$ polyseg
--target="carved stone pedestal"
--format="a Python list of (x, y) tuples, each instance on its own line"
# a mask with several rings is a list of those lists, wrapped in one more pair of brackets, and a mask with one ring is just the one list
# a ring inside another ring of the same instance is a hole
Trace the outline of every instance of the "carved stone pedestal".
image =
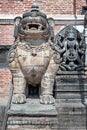
[(85, 74), (83, 73), (85, 72), (77, 72), (71, 71), (73, 72), (68, 71), (68, 73), (66, 70), (65, 72), (61, 72), (57, 74), (55, 81), (55, 90), (54, 90), (56, 101), (58, 113), (58, 130), (86, 130), (87, 128), (87, 108), (86, 104), (84, 104), (85, 99), (87, 94), (87, 79)]
[(76, 103), (69, 102), (65, 103), (59, 102), (59, 99), (56, 99), (56, 101), (55, 105), (45, 105), (39, 104), (39, 100), (37, 98), (34, 102), (33, 98), (31, 102), (31, 100), (26, 103), (27, 104), (16, 105), (12, 104), (10, 109), (8, 111), (8, 116), (7, 126), (6, 130), (86, 130), (87, 124), (87, 108), (84, 104), (75, 102)]
[(60, 102), (69, 103), (69, 102), (72, 103), (76, 103), (74, 102), (78, 103), (82, 103), (80, 102), (84, 103), (86, 95), (87, 95), (87, 76), (83, 73), (85, 72), (78, 72), (74, 71), (70, 72), (71, 71), (64, 71), (66, 72), (61, 72), (57, 74), (55, 82), (56, 82), (55, 84), (55, 88), (54, 92), (55, 94), (55, 98), (59, 99)]
[(58, 112), (58, 129), (56, 130), (87, 130), (87, 108), (84, 104), (80, 103), (74, 103), (70, 102), (72, 103), (58, 103), (58, 108), (57, 106)]
[(9, 110), (8, 109), (8, 114), (7, 129), (5, 130), (40, 130), (38, 129), (43, 130), (51, 130), (55, 129), (57, 130), (58, 126), (58, 122), (57, 111), (55, 105), (46, 105), (40, 104), (38, 99), (34, 99), (27, 101), (27, 103), (25, 104), (12, 104)]

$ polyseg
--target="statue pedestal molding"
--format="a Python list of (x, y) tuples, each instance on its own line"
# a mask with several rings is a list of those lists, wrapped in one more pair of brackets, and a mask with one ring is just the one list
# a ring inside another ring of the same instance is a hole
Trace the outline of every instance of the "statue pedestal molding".
[[(86, 106), (80, 102), (79, 103), (70, 101), (64, 102), (66, 101), (61, 102), (60, 99), (56, 99), (56, 101), (55, 105), (46, 105), (40, 104), (38, 99), (34, 100), (28, 99), (26, 104), (15, 104), (17, 105), (11, 104), (11, 106), (7, 113), (8, 115), (7, 127), (6, 130), (39, 130), (69, 130), (67, 129), (76, 130), (86, 130), (86, 119), (87, 121), (86, 112)], [(69, 96), (69, 93), (68, 94)]]
[(65, 72), (58, 72), (58, 73), (55, 79), (55, 86), (54, 93), (56, 100), (56, 105), (57, 103), (56, 107), (58, 111), (58, 130), (86, 130), (86, 126), (87, 126), (86, 122), (87, 118), (86, 113), (87, 115), (87, 108), (86, 104), (84, 104), (87, 93), (87, 80), (86, 76), (83, 71), (81, 72), (71, 71), (73, 72), (67, 71), (63, 71)]
[(83, 73), (85, 72), (79, 72), (71, 71), (73, 72), (68, 71), (64, 71), (66, 72), (57, 73), (59, 74), (56, 76), (55, 84), (55, 88), (54, 92), (55, 94), (55, 98), (59, 99), (60, 101), (65, 103), (69, 102), (73, 103), (72, 102), (82, 103), (80, 102), (84, 103), (85, 97), (87, 94), (87, 78), (85, 74)]
[(58, 112), (58, 122), (59, 120), (58, 125), (58, 130), (86, 130), (86, 129), (87, 123), (86, 125), (87, 121), (86, 123), (87, 119), (87, 115), (86, 117), (87, 111), (85, 110), (87, 110), (86, 106), (84, 104), (80, 103), (74, 103), (70, 102), (68, 103), (58, 103), (58, 108), (57, 106)]
[(27, 103), (23, 104), (11, 104), (11, 106), (7, 113), (8, 114), (7, 129), (5, 130), (40, 130), (38, 129), (42, 130), (46, 130), (57, 129), (58, 125), (58, 121), (57, 112), (55, 105), (46, 105), (40, 104), (38, 99), (29, 99), (28, 98)]

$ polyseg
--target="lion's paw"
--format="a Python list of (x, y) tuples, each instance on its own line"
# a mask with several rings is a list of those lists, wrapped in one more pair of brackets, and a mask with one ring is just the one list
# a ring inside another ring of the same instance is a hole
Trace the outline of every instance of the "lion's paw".
[(12, 103), (17, 104), (22, 104), (26, 102), (26, 96), (23, 94), (15, 94), (14, 96), (13, 94)]
[(55, 102), (55, 100), (52, 95), (44, 95), (40, 96), (40, 103), (45, 104), (54, 104)]

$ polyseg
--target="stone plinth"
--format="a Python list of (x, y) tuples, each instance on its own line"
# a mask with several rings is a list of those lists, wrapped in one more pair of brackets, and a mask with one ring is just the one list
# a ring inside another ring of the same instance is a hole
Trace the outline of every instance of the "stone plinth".
[(5, 130), (38, 130), (38, 129), (42, 130), (46, 130), (57, 129), (58, 125), (58, 119), (57, 115), (58, 115), (55, 105), (46, 105), (40, 104), (38, 99), (33, 99), (31, 100), (32, 99), (28, 100), (26, 104), (11, 104), (11, 106), (9, 110), (8, 109), (8, 114), (7, 129)]
[(39, 99), (28, 99), (26, 104), (15, 104), (17, 105), (11, 104), (11, 106), (7, 113), (8, 115), (7, 127), (6, 130), (86, 130), (87, 123), (87, 107), (81, 102), (77, 102), (73, 103), (68, 101), (69, 102), (61, 102), (61, 99), (59, 102), (59, 99), (56, 99), (56, 101), (55, 105), (44, 105), (39, 103)]
[(72, 103), (60, 103), (57, 105), (58, 113), (58, 130), (86, 130), (87, 128), (87, 109), (85, 105), (81, 103), (74, 103), (70, 102)]
[[(56, 99), (55, 107), (54, 105), (42, 105), (38, 103), (40, 102), (33, 103), (33, 101), (31, 101), (27, 103), (23, 106), (23, 104), (21, 105), (15, 105), (15, 108), (13, 104), (8, 112), (9, 117), (8, 118), (7, 124), (7, 128), (6, 130), (39, 130), (86, 130), (87, 113), (86, 109), (87, 109), (85, 105), (81, 103), (60, 103), (59, 104), (58, 99)], [(25, 108), (26, 105), (26, 110)]]
[(58, 98), (60, 102), (68, 103), (67, 102), (73, 103), (77, 102), (78, 103), (82, 102), (83, 103), (87, 94), (87, 80), (86, 76), (87, 77), (84, 73), (85, 72), (71, 72), (67, 71), (64, 73), (62, 72), (57, 74), (55, 81), (56, 82), (55, 85), (55, 91), (54, 89), (55, 97), (57, 100)]

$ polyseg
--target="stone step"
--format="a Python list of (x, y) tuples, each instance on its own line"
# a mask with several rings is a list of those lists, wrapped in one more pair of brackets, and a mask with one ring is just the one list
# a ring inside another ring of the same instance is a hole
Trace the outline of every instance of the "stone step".
[(70, 102), (72, 103), (60, 103), (56, 105), (58, 113), (58, 130), (86, 130), (87, 124), (87, 115), (86, 117), (87, 113), (87, 107), (83, 104), (81, 102), (79, 103), (74, 103)]
[[(27, 115), (24, 111), (23, 105), (22, 103), (22, 108), (20, 104), (19, 106), (20, 106), (19, 108), (16, 104), (17, 108), (16, 106), (15, 109), (13, 104), (8, 112), (9, 116), (8, 121), (8, 125), (6, 130), (39, 130), (39, 129), (42, 130), (86, 130), (87, 120), (87, 107), (83, 104), (81, 102), (75, 103), (70, 102), (66, 103), (64, 103), (58, 102), (58, 99), (56, 99), (55, 107), (54, 105), (50, 106), (51, 105), (46, 105), (45, 104), (46, 109), (41, 107), (45, 105), (40, 105), (37, 101), (34, 104), (34, 100), (32, 100), (26, 104), (27, 108), (25, 111), (27, 111)], [(18, 112), (20, 108), (21, 112), (20, 110), (20, 116), (18, 116)], [(45, 115), (43, 111), (43, 110), (47, 111), (47, 113)], [(36, 111), (36, 108), (39, 104), (39, 109), (38, 107)], [(50, 111), (48, 112), (48, 109), (52, 111)], [(41, 113), (42, 110), (42, 115)], [(32, 112), (33, 114), (30, 113)], [(35, 108), (34, 106), (35, 104)], [(54, 109), (55, 108), (57, 109)]]
[(75, 92), (73, 91), (77, 92), (82, 91), (87, 91), (87, 84), (83, 83), (83, 84), (78, 83), (80, 84), (72, 83), (66, 82), (68, 83), (61, 83), (63, 84), (56, 83), (56, 85), (54, 91), (58, 92), (57, 91), (59, 92), (64, 91), (64, 92), (68, 91), (73, 92), (71, 91)]

